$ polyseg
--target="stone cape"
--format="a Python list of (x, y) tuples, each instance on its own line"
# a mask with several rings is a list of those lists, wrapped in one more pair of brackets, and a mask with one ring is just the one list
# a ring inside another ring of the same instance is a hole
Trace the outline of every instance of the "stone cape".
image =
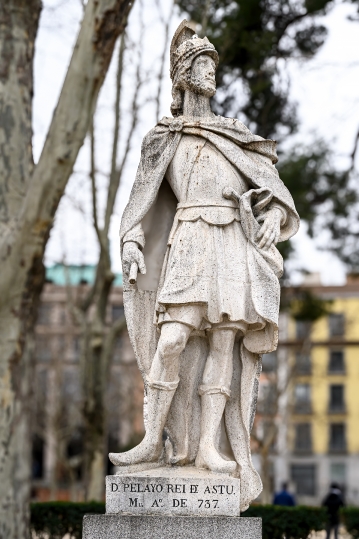
[[(228, 439), (223, 443), (230, 446), (228, 457), (234, 456), (241, 469), (241, 511), (245, 510), (251, 501), (257, 497), (262, 488), (261, 481), (252, 463), (250, 453), (250, 431), (255, 411), (259, 376), (261, 368), (260, 354), (274, 350), (277, 344), (279, 299), (280, 291), (278, 279), (282, 270), (282, 261), (277, 249), (272, 245), (268, 252), (258, 248), (256, 236), (260, 226), (253, 213), (256, 204), (260, 206), (261, 198), (269, 197), (283, 205), (287, 212), (287, 220), (281, 230), (280, 242), (296, 233), (299, 221), (291, 195), (279, 178), (278, 173), (273, 165), (277, 160), (274, 141), (267, 141), (253, 134), (239, 121), (215, 116), (200, 122), (191, 122), (183, 118), (170, 119), (165, 117), (145, 138), (142, 145), (142, 155), (129, 203), (124, 213), (120, 230), (121, 241), (131, 239), (142, 245), (147, 267), (147, 275), (138, 275), (138, 287), (129, 285), (128, 281), (124, 281), (124, 302), (128, 329), (145, 385), (157, 344), (158, 334), (153, 323), (161, 271), (166, 262), (169, 247), (168, 240), (176, 211), (177, 201), (164, 176), (183, 134), (204, 137), (220, 151), (228, 161), (244, 175), (252, 189), (242, 197), (240, 203), (241, 221), (248, 239), (247, 252), (248, 267), (251, 273), (253, 302), (257, 311), (267, 323), (262, 330), (247, 334), (241, 343), (237, 342), (234, 348), (234, 370), (231, 388), (232, 395), (225, 408), (225, 422)], [(166, 445), (166, 462), (174, 456), (183, 464), (193, 463), (198, 448), (200, 407), (198, 391), (208, 350), (208, 345), (203, 335), (192, 335), (180, 359), (180, 384), (173, 399), (166, 426), (170, 440)], [(175, 410), (187, 410), (179, 415)]]

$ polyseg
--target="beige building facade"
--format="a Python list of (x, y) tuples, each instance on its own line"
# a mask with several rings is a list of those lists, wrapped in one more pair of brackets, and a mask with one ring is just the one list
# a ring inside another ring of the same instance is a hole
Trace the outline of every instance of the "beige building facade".
[(343, 490), (347, 504), (359, 505), (359, 278), (349, 275), (346, 284), (342, 286), (323, 286), (313, 278), (305, 287), (288, 289), (283, 292), (295, 295), (306, 289), (313, 296), (328, 301), (329, 313), (312, 324), (296, 320), (287, 312), (283, 312), (279, 346), (275, 357), (265, 357), (263, 361), (276, 366), (278, 376), (288, 380), (288, 388), (282, 393), (278, 414), (278, 435), (272, 454), (273, 485), (278, 489), (282, 481), (289, 480), (299, 503), (319, 505), (324, 497), (331, 482), (337, 482)]
[[(62, 279), (50, 273), (50, 277), (56, 282), (46, 282), (43, 290), (35, 334), (34, 402), (32, 423), (33, 453), (33, 495), (35, 499), (68, 499), (79, 500), (83, 498), (82, 473), (83, 423), (81, 414), (83, 398), (81, 374), (82, 370), (80, 349), (81, 345), (81, 329), (75, 322), (70, 305), (89, 289), (85, 278), (76, 278), (77, 283), (69, 286), (62, 283)], [(115, 344), (109, 382), (107, 402), (108, 416), (108, 449), (114, 451), (124, 450), (137, 444), (143, 435), (143, 384), (126, 329), (117, 338)], [(116, 285), (112, 291), (108, 307), (107, 320), (108, 327), (123, 315), (122, 287)]]

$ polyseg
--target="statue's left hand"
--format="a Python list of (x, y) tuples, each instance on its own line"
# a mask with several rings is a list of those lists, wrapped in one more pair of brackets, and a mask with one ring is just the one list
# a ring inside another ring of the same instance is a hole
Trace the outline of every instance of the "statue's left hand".
[(277, 245), (280, 235), (280, 228), (282, 216), (281, 210), (277, 208), (273, 208), (267, 212), (262, 226), (258, 234), (258, 241), (259, 239), (258, 247), (268, 251), (272, 244)]

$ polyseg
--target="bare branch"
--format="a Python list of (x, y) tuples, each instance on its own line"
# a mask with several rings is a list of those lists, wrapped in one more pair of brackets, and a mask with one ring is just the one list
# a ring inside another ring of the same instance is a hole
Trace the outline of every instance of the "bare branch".
[(169, 15), (167, 20), (165, 21), (163, 16), (161, 12), (158, 0), (156, 0), (156, 4), (160, 13), (160, 18), (164, 25), (164, 42), (160, 62), (160, 67), (158, 75), (158, 85), (156, 99), (155, 98), (156, 106), (156, 122), (160, 121), (159, 120), (161, 100), (161, 95), (164, 76), (164, 69), (166, 56), (168, 48), (169, 36), (169, 31), (171, 22), (173, 17), (174, 11), (175, 2), (173, 0), (171, 3), (171, 7)]
[[(28, 259), (27, 263), (31, 264), (33, 255), (30, 246), (36, 253), (41, 254), (56, 210), (87, 132), (96, 105), (97, 97), (107, 71), (117, 37), (123, 30), (132, 4), (132, 0), (88, 0), (85, 10), (83, 21), (67, 74), (39, 161), (31, 178), (29, 187), (20, 216), (20, 223), (17, 227), (17, 233), (11, 235), (12, 229), (3, 239), (1, 247), (6, 252), (11, 244), (11, 257), (17, 257), (23, 250), (24, 240), (27, 246)], [(11, 280), (11, 275), (5, 275), (4, 281)]]
[(98, 224), (97, 194), (96, 182), (95, 161), (95, 146), (94, 123), (93, 118), (90, 124), (90, 173), (92, 197), (93, 221), (96, 233), (98, 237), (100, 244), (102, 243), (101, 239), (101, 235)]
[(123, 316), (113, 324), (110, 330), (106, 336), (104, 342), (102, 356), (102, 363), (104, 380), (106, 380), (108, 376), (108, 372), (111, 365), (115, 340), (126, 327), (126, 321), (125, 316)]
[(94, 122), (92, 119), (90, 126), (90, 173), (92, 196), (93, 220), (94, 226), (100, 246), (102, 252), (108, 251), (107, 236), (101, 228), (100, 230), (98, 219), (98, 208), (97, 197), (96, 176), (95, 153), (95, 139), (94, 126)]
[(211, 0), (206, 0), (206, 3), (204, 8), (203, 13), (201, 24), (201, 32), (203, 38), (206, 35), (208, 23), (209, 11)]
[(67, 305), (74, 319), (76, 324), (81, 327), (81, 331), (84, 329), (86, 320), (83, 311), (77, 307), (76, 303), (74, 300), (71, 288), (70, 283), (68, 268), (64, 261), (62, 263), (64, 267), (65, 271), (65, 286), (67, 302)]
[(125, 31), (121, 38), (118, 59), (118, 63), (116, 85), (115, 112), (115, 121), (113, 143), (112, 149), (111, 168), (109, 185), (108, 190), (108, 198), (105, 216), (104, 230), (108, 232), (112, 213), (119, 185), (116, 176), (117, 174), (116, 169), (119, 137), (120, 121), (120, 115), (121, 93), (122, 84), (123, 66), (124, 54), (126, 46), (126, 35)]
[(105, 225), (104, 232), (107, 236), (109, 229), (110, 221), (113, 211), (117, 193), (119, 188), (122, 176), (131, 147), (133, 138), (138, 121), (139, 104), (138, 103), (139, 93), (143, 83), (141, 75), (142, 61), (142, 51), (140, 46), (138, 57), (138, 62), (136, 72), (136, 84), (131, 105), (132, 119), (129, 131), (127, 137), (124, 151), (122, 157), (121, 162), (114, 172), (111, 174), (110, 181), (106, 212)]
[(358, 130), (355, 139), (354, 146), (353, 150), (350, 156), (351, 161), (351, 165), (349, 170), (351, 171), (354, 169), (356, 156), (359, 143), (359, 128)]

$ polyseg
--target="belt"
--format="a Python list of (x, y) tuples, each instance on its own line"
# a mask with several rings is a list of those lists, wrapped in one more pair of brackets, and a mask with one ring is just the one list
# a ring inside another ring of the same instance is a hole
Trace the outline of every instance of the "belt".
[(208, 202), (204, 201), (200, 203), (194, 203), (189, 202), (185, 203), (177, 203), (177, 210), (181, 209), (192, 208), (212, 207), (225, 208), (239, 209), (239, 202), (241, 197), (239, 193), (231, 187), (228, 186), (223, 188), (222, 192), (222, 196), (228, 200), (232, 200), (232, 204), (230, 203), (225, 204), (221, 203)]
[(230, 204), (222, 204), (224, 203), (219, 204), (213, 203), (202, 202), (200, 203), (178, 203), (177, 206), (177, 210), (181, 209), (194, 208), (200, 208), (211, 207), (224, 208), (239, 209), (238, 205)]

